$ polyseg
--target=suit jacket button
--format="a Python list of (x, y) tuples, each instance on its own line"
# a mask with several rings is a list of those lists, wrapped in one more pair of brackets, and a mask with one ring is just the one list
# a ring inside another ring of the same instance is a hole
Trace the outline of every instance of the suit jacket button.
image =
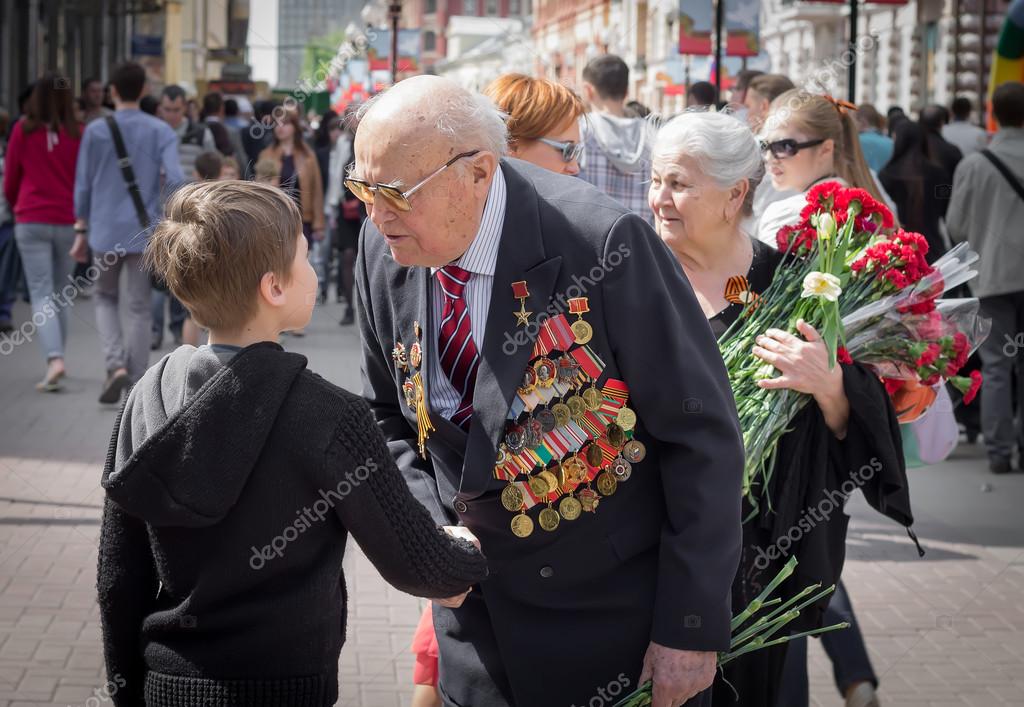
[(554, 571), (552, 567), (548, 566), (545, 566), (540, 569), (540, 573), (541, 577), (546, 578), (550, 578), (554, 576)]
[(453, 501), (453, 505), (456, 512), (461, 513), (466, 513), (468, 509), (467, 504), (462, 500), (454, 497)]

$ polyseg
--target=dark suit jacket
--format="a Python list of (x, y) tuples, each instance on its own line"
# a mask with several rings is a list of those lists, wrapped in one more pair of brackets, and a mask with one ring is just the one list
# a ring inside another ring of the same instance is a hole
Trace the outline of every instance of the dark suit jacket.
[[(454, 703), (484, 704), (472, 687), (457, 684), (473, 659), (487, 663), (488, 671), (505, 670), (516, 705), (567, 705), (588, 699), (623, 673), (634, 687), (649, 640), (678, 649), (721, 650), (729, 647), (729, 596), (740, 547), (740, 496), (743, 450), (732, 394), (714, 336), (677, 261), (647, 223), (582, 180), (554, 174), (513, 159), (500, 163), (508, 188), (508, 199), (474, 400), (474, 418), (468, 435), (435, 413), (425, 461), (417, 453), (416, 417), (405, 403), (401, 387), (408, 373), (399, 371), (390, 354), (396, 342), (412, 345), (414, 321), (422, 323), (424, 349), (432, 348), (429, 268), (397, 266), (370, 220), (364, 224), (356, 270), (363, 351), (364, 393), (412, 490), (440, 524), (464, 524), (480, 538), (492, 575), (480, 587), (488, 622), (461, 611), (434, 613), (441, 653), (442, 687)], [(492, 469), (509, 407), (531, 355), (533, 343), (516, 324), (511, 282), (526, 279), (530, 294), (525, 308), (535, 313), (566, 311), (566, 298), (588, 296), (594, 336), (589, 345), (605, 361), (605, 374), (626, 381), (638, 420), (635, 437), (646, 444), (647, 456), (612, 496), (602, 499), (598, 509), (547, 533), (538, 527), (528, 539), (518, 539), (509, 529), (511, 514), (500, 505)]]

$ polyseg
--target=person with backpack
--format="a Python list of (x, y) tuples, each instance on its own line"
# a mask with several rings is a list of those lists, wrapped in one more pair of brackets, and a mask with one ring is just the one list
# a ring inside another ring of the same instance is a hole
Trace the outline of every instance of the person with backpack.
[(995, 89), (992, 100), (993, 115), (999, 128), (987, 149), (964, 158), (956, 168), (947, 215), (947, 226), (952, 242), (967, 241), (981, 257), (976, 267), (980, 274), (971, 284), (972, 293), (981, 299), (981, 312), (992, 320), (992, 330), (979, 349), (985, 383), (981, 401), (982, 431), (988, 454), (990, 470), (994, 473), (1007, 473), (1013, 469), (1012, 458), (1015, 446), (1020, 451), (1024, 446), (1024, 414), (1018, 409), (1016, 424), (1014, 416), (1014, 374), (1018, 403), (1024, 401), (1024, 348), (1017, 344), (1019, 332), (1024, 331), (1024, 282), (1019, 275), (1024, 268), (1024, 245), (1019, 224), (1024, 223), (1024, 83), (1008, 81)]
[[(93, 250), (93, 265), (98, 274), (96, 285), (96, 325), (104, 351), (107, 375), (98, 401), (104, 404), (118, 403), (122, 393), (142, 377), (148, 365), (151, 318), (151, 280), (142, 265), (142, 254), (148, 241), (152, 223), (158, 219), (165, 196), (185, 181), (181, 166), (176, 132), (165, 122), (141, 111), (138, 105), (146, 84), (145, 69), (134, 61), (120, 65), (112, 75), (111, 92), (116, 108), (114, 115), (91, 123), (84, 130), (75, 177), (76, 238), (71, 254), (83, 263), (88, 246)], [(121, 298), (125, 299), (127, 319), (123, 328), (118, 304)]]

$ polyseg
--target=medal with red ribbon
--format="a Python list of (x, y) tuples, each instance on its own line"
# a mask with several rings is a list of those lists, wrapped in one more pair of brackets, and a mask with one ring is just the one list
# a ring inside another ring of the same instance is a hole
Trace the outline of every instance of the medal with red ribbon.
[(527, 281), (523, 280), (511, 283), (514, 297), (520, 301), (520, 310), (513, 313), (517, 321), (517, 325), (526, 326), (529, 322), (529, 316), (533, 313), (525, 309), (525, 302), (529, 295)]
[(592, 327), (587, 322), (583, 320), (583, 314), (590, 311), (589, 306), (588, 298), (584, 297), (570, 298), (568, 301), (570, 314), (577, 314), (578, 320), (572, 323), (571, 328), (575, 338), (576, 343), (582, 345), (588, 343), (591, 339), (593, 335)]

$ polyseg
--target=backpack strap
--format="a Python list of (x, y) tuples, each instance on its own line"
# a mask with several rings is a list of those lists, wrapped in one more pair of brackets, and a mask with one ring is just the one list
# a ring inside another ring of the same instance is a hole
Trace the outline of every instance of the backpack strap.
[(993, 153), (989, 149), (981, 150), (981, 154), (985, 156), (998, 170), (1020, 198), (1024, 201), (1024, 186), (1016, 176), (1011, 171), (1006, 164)]

